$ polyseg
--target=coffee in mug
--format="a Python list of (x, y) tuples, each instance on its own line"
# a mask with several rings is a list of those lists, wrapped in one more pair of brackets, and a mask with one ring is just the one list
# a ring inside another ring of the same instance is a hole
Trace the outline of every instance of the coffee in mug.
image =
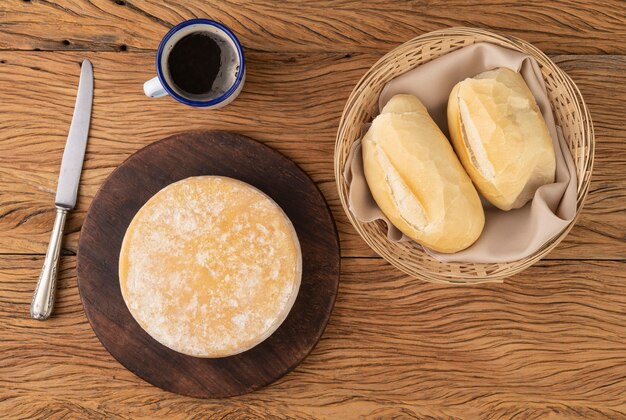
[(170, 95), (180, 102), (193, 106), (219, 108), (231, 102), (239, 93), (243, 85), (245, 74), (243, 54), (241, 46), (234, 34), (224, 26), (216, 22), (204, 19), (195, 19), (178, 25), (169, 32), (162, 41), (157, 54), (157, 77), (143, 84), (146, 96), (155, 97)]

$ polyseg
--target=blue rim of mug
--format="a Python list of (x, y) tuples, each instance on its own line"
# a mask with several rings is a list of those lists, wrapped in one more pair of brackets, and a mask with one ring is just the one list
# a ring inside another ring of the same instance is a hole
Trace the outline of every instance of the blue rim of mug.
[[(156, 64), (158, 78), (161, 84), (168, 94), (180, 102), (184, 104), (196, 107), (207, 107), (219, 104), (229, 98), (236, 90), (240, 84), (245, 73), (245, 63), (241, 44), (232, 31), (220, 23), (209, 19), (192, 19), (180, 23), (172, 28), (168, 32), (162, 40), (157, 51)], [(207, 101), (197, 101), (186, 98), (175, 92), (166, 81), (163, 74), (161, 63), (161, 59), (166, 45), (169, 40), (175, 33), (184, 28), (196, 24), (204, 24), (216, 27), (228, 35), (234, 43), (236, 47), (239, 59), (240, 65), (239, 71), (236, 79), (232, 86), (225, 93), (218, 97)]]

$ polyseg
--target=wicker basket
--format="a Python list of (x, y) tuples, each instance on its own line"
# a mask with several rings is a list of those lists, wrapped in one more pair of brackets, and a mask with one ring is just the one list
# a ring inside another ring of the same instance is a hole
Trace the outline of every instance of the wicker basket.
[[(443, 283), (474, 283), (496, 281), (520, 272), (533, 264), (550, 252), (567, 234), (579, 216), (589, 187), (594, 155), (594, 136), (592, 123), (588, 110), (578, 89), (571, 79), (544, 54), (532, 45), (517, 38), (502, 36), (483, 30), (471, 28), (452, 28), (433, 32), (414, 38), (388, 53), (375, 64), (356, 85), (347, 102), (339, 126), (335, 149), (334, 170), (341, 203), (349, 219), (360, 235), (373, 250), (393, 265), (409, 275), (428, 281)], [(442, 263), (432, 258), (412, 241), (394, 243), (387, 240), (385, 222), (362, 223), (350, 212), (347, 201), (348, 191), (343, 173), (350, 148), (359, 137), (364, 123), (371, 121), (377, 108), (379, 94), (388, 81), (413, 68), (452, 51), (478, 42), (488, 42), (525, 53), (535, 58), (539, 64), (546, 84), (556, 123), (561, 127), (576, 165), (578, 181), (576, 217), (562, 232), (529, 257), (511, 263)]]

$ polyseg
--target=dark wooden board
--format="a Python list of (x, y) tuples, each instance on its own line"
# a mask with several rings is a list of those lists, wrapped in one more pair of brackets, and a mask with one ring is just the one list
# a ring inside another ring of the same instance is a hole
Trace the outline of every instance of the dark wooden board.
[[(226, 132), (210, 131), (185, 133), (172, 136), (147, 146), (131, 156), (110, 175), (95, 196), (84, 222), (78, 246), (77, 267), (78, 286), (87, 318), (102, 344), (121, 364), (140, 377), (162, 389), (186, 395), (209, 398), (233, 396), (250, 392), (271, 383), (290, 371), (307, 356), (319, 340), (329, 319), (337, 292), (340, 270), (340, 255), (338, 238), (333, 218), (321, 193), (312, 181), (296, 164), (272, 149), (244, 136)], [(287, 319), (271, 337), (252, 349), (239, 355), (217, 359), (204, 359), (187, 356), (168, 349), (150, 337), (135, 321), (123, 301), (119, 287), (118, 260), (123, 236), (134, 215), (149, 198), (172, 182), (197, 175), (223, 175), (242, 180), (262, 190), (279, 204), (292, 221), (301, 244), (303, 260), (303, 277), (298, 297)]]

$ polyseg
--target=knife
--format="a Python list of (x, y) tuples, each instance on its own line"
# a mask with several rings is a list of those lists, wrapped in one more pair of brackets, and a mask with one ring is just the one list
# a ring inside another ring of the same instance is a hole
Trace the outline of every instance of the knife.
[(68, 213), (76, 205), (77, 193), (87, 141), (91, 115), (93, 92), (93, 69), (90, 60), (84, 60), (82, 64), (77, 96), (72, 120), (65, 148), (62, 159), (55, 200), (56, 214), (52, 232), (41, 273), (35, 289), (31, 306), (31, 319), (44, 320), (48, 319), (52, 311), (54, 300), (57, 276), (57, 270), (65, 221)]

